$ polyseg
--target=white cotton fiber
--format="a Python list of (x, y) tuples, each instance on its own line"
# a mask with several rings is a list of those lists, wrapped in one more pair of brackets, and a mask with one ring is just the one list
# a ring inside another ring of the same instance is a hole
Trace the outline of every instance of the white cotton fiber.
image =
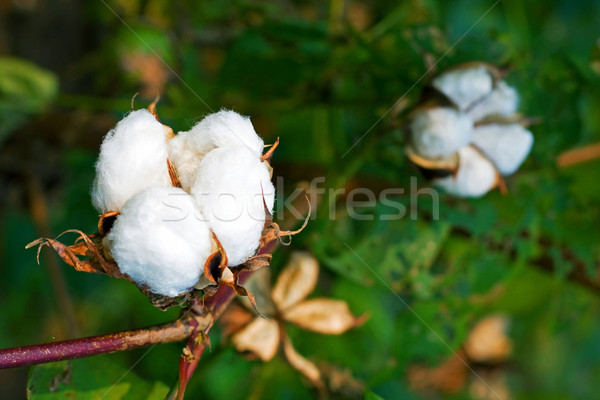
[(133, 196), (122, 209), (107, 237), (107, 243), (120, 271), (130, 276), (136, 283), (147, 286), (151, 292), (171, 297), (177, 296), (187, 291), (196, 284), (203, 272), (205, 262), (211, 252), (212, 237), (207, 223), (196, 210), (192, 197), (181, 189), (172, 187), (150, 187)]
[(529, 153), (533, 144), (533, 134), (519, 124), (514, 123), (512, 124), (490, 124), (477, 127), (474, 132), (473, 144), (479, 148), (496, 166), (499, 172), (503, 175), (508, 175), (514, 173), (523, 162)]
[(473, 128), (473, 122), (469, 116), (459, 111), (449, 108), (438, 107), (420, 111), (413, 119), (410, 126), (411, 130), (413, 144), (416, 151), (420, 156), (431, 159), (446, 157), (451, 155), (471, 141)]
[(491, 93), (473, 105), (467, 112), (474, 121), (479, 121), (489, 116), (508, 116), (515, 113), (518, 107), (519, 99), (517, 91), (513, 88), (507, 85), (504, 81), (500, 81)]
[(138, 110), (130, 113), (118, 123), (116, 127), (106, 135), (101, 146), (98, 160), (96, 164), (96, 175), (92, 190), (92, 203), (101, 214), (108, 211), (119, 211), (128, 199), (141, 190), (150, 186), (167, 186), (171, 185), (167, 164), (167, 150), (166, 133), (162, 124), (147, 110)]
[(256, 155), (256, 152), (244, 146), (234, 146), (218, 148), (209, 152), (202, 161), (194, 184), (191, 192), (199, 208), (209, 223), (210, 227), (223, 246), (228, 258), (228, 266), (235, 266), (241, 264), (256, 253), (266, 217), (263, 202), (263, 193), (268, 210), (272, 212), (274, 201), (274, 187), (270, 180), (270, 175), (268, 169)]
[(456, 175), (434, 180), (435, 185), (442, 188), (448, 193), (458, 197), (481, 197), (494, 187), (497, 182), (497, 172), (492, 163), (483, 156), (475, 149), (469, 146), (459, 149), (459, 167)]
[(205, 154), (216, 148), (234, 146), (245, 146), (258, 158), (262, 156), (264, 141), (257, 135), (249, 118), (230, 110), (222, 110), (205, 117), (189, 131), (180, 133), (169, 142), (169, 156), (177, 171), (183, 188), (189, 191), (195, 180), (195, 174), (199, 164)]
[(466, 109), (469, 105), (491, 92), (493, 87), (493, 79), (488, 69), (482, 66), (477, 67), (456, 69), (444, 73), (433, 80), (432, 85), (439, 91), (445, 95), (462, 110)]

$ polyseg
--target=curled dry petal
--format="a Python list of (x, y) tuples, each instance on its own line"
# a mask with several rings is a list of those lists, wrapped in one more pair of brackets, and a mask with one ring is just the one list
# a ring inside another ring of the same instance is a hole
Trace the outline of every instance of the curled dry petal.
[(276, 148), (278, 147), (279, 143), (279, 139), (278, 137), (274, 144), (272, 145), (271, 145), (269, 150), (263, 154), (260, 158), (261, 161), (265, 161), (269, 162)]
[(284, 311), (303, 300), (313, 291), (316, 285), (319, 271), (319, 267), (316, 259), (307, 252), (294, 252), (288, 265), (279, 276), (272, 292), (271, 296), (274, 302), (281, 311)]
[(178, 175), (175, 167), (168, 157), (167, 160), (168, 172), (173, 186), (178, 188), (182, 188), (182, 185), (180, 179)]
[[(267, 268), (256, 270), (245, 284), (245, 289), (254, 294), (257, 308), (261, 311), (262, 314), (269, 316), (275, 316), (277, 312), (275, 305), (270, 296), (271, 288), (271, 271)], [(248, 299), (242, 297), (241, 300), (247, 308), (252, 306)]]
[[(308, 213), (306, 218), (303, 224), (299, 229), (292, 231), (282, 231), (277, 223), (272, 222), (272, 215), (269, 213), (267, 213), (267, 217), (265, 222), (265, 226), (262, 233), (259, 244), (259, 249), (264, 247), (270, 242), (274, 240), (279, 239), (285, 236), (289, 236), (290, 237), (299, 233), (307, 226), (310, 217), (311, 211), (311, 206), (308, 197), (306, 197), (309, 207)], [(285, 245), (289, 245), (290, 243), (280, 242)]]
[(340, 300), (336, 300), (324, 298), (318, 298), (305, 301), (292, 307), (283, 313), (283, 318), (305, 329), (325, 334), (330, 334), (334, 335), (343, 333), (362, 322), (363, 318), (356, 318), (350, 311), (346, 302)]
[(272, 321), (261, 318), (255, 318), (252, 322), (243, 329), (234, 335), (232, 340), (235, 347), (238, 351), (247, 352), (259, 357), (262, 361), (266, 362), (272, 359), (275, 355), (278, 349), (280, 336), (278, 324)]
[(443, 170), (447, 171), (454, 172), (458, 169), (459, 163), (458, 153), (454, 153), (448, 157), (432, 159), (432, 160), (425, 158), (417, 154), (411, 145), (406, 145), (406, 153), (408, 157), (412, 162), (420, 167), (427, 169), (439, 170)]
[[(80, 235), (75, 244), (71, 246), (64, 245), (56, 240), (47, 238), (40, 238), (30, 243), (25, 247), (28, 249), (34, 246), (38, 246), (38, 263), (39, 261), (39, 254), (43, 246), (51, 246), (64, 261), (78, 271), (93, 273), (104, 273), (110, 276), (119, 278), (125, 276), (119, 270), (116, 264), (105, 259), (101, 251), (101, 242), (98, 236), (94, 235), (89, 236), (78, 230), (71, 229), (64, 232), (56, 238), (68, 233), (76, 233)], [(88, 260), (82, 260), (78, 257), (86, 257)]]
[(321, 380), (321, 373), (317, 366), (312, 362), (304, 357), (296, 351), (289, 340), (286, 337), (283, 341), (283, 348), (287, 359), (291, 366), (292, 366), (310, 380), (313, 385), (314, 385), (324, 393), (324, 386)]

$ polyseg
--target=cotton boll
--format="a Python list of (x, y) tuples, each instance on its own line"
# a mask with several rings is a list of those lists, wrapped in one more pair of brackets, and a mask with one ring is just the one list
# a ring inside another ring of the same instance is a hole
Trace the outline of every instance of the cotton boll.
[(414, 117), (410, 125), (412, 136), (412, 140), (415, 150), (420, 156), (432, 159), (448, 157), (470, 142), (472, 136), (473, 126), (473, 122), (469, 116), (459, 111), (448, 108), (437, 107), (421, 111)]
[(456, 69), (444, 73), (433, 80), (432, 85), (439, 91), (445, 95), (462, 110), (466, 109), (469, 105), (491, 92), (493, 88), (493, 78), (488, 69), (482, 65), (477, 67)]
[(258, 159), (262, 154), (264, 144), (263, 140), (257, 135), (249, 118), (230, 110), (223, 110), (206, 116), (188, 132), (182, 132), (169, 142), (169, 156), (177, 171), (182, 184), (183, 188), (189, 191), (195, 180), (195, 174), (204, 155), (215, 148), (233, 146), (246, 146)]
[(477, 146), (496, 166), (499, 172), (504, 175), (508, 175), (514, 173), (524, 161), (531, 149), (533, 142), (533, 136), (531, 132), (524, 128), (519, 124), (514, 123), (512, 124), (490, 124), (477, 127), (474, 132), (473, 144)]
[(496, 186), (498, 177), (494, 165), (475, 149), (469, 146), (459, 149), (459, 167), (456, 176), (451, 176), (435, 180), (434, 183), (452, 195), (459, 197), (480, 197)]
[(490, 94), (473, 105), (467, 112), (474, 121), (480, 121), (486, 117), (494, 115), (503, 116), (507, 116), (515, 113), (518, 107), (519, 99), (517, 91), (513, 88), (509, 86), (501, 80)]
[(150, 186), (167, 186), (171, 185), (167, 164), (167, 150), (166, 133), (162, 124), (147, 110), (138, 110), (130, 113), (118, 123), (116, 127), (106, 135), (101, 146), (99, 157), (96, 166), (96, 175), (92, 190), (92, 203), (99, 212), (119, 211), (128, 199), (141, 190)]
[(272, 212), (274, 201), (274, 187), (270, 180), (270, 175), (268, 169), (256, 156), (255, 152), (243, 146), (235, 146), (218, 148), (208, 153), (202, 161), (192, 191), (195, 200), (204, 216), (209, 222), (210, 227), (221, 243), (227, 255), (229, 266), (234, 266), (244, 263), (248, 258), (256, 253), (266, 218), (263, 201), (263, 197), (270, 213)]
[(189, 290), (199, 279), (203, 273), (205, 261), (211, 253), (212, 236), (208, 224), (196, 210), (192, 197), (181, 189), (172, 187), (150, 187), (133, 196), (125, 205), (107, 236), (107, 244), (121, 272), (126, 274), (139, 285), (146, 285), (151, 292), (170, 297), (175, 297)]

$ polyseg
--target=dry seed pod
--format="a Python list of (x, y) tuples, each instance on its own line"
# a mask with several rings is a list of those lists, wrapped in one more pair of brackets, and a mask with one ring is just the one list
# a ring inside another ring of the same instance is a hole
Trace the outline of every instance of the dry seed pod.
[(145, 188), (152, 186), (171, 186), (171, 181), (167, 164), (167, 132), (164, 127), (149, 111), (142, 109), (130, 113), (118, 123), (116, 127), (105, 136), (96, 165), (96, 175), (92, 190), (92, 203), (101, 214), (109, 211), (119, 211), (130, 197)]
[(449, 157), (453, 154), (460, 148), (468, 144), (472, 138), (473, 122), (469, 116), (461, 112), (450, 108), (442, 107), (433, 107), (435, 108), (426, 109), (419, 111), (414, 115), (410, 125), (412, 143), (417, 154), (425, 158), (432, 159)]
[(460, 197), (481, 197), (499, 184), (499, 176), (493, 164), (477, 150), (469, 146), (467, 146), (460, 149), (458, 153), (459, 157), (459, 166), (456, 175), (434, 180), (434, 184), (451, 194)]

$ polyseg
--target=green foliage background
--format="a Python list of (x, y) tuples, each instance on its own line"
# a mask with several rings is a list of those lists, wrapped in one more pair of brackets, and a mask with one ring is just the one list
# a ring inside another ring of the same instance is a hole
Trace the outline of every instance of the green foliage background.
[[(130, 108), (131, 95), (140, 89), (140, 75), (124, 68), (124, 54), (158, 55), (171, 67), (158, 110), (162, 120), (177, 130), (185, 130), (205, 114), (225, 106), (250, 116), (266, 142), (282, 140), (273, 160), (277, 176), (284, 176), (284, 191), (290, 194), (297, 182), (324, 175), (326, 189), (355, 186), (409, 188), (412, 175), (422, 188), (428, 183), (404, 157), (401, 125), (426, 90), (430, 77), (448, 67), (477, 59), (508, 68), (507, 81), (521, 92), (521, 113), (540, 119), (532, 128), (536, 142), (528, 161), (508, 182), (508, 197), (495, 192), (475, 201), (441, 197), (439, 220), (434, 220), (428, 197), (419, 198), (414, 219), (360, 221), (349, 219), (341, 203), (335, 221), (321, 208), (305, 232), (295, 237), (292, 246), (275, 251), (273, 270), (279, 272), (291, 249), (310, 249), (323, 265), (318, 293), (348, 301), (354, 314), (368, 313), (372, 316), (364, 326), (336, 338), (292, 330), (290, 334), (302, 355), (349, 370), (375, 394), (385, 399), (470, 398), (468, 386), (453, 394), (415, 392), (408, 383), (407, 370), (413, 364), (438, 365), (452, 355), (447, 345), (458, 350), (476, 321), (491, 312), (509, 315), (514, 351), (509, 361), (501, 366), (513, 399), (591, 399), (600, 391), (600, 280), (598, 276), (600, 241), (600, 160), (558, 169), (555, 157), (567, 149), (600, 141), (600, 4), (596, 1), (451, 1), (419, 0), (392, 2), (321, 1), (139, 1), (108, 1), (125, 24), (102, 2), (64, 2), (2, 9), (0, 76), (0, 238), (0, 348), (67, 337), (46, 265), (37, 266), (34, 251), (25, 251), (23, 246), (42, 234), (31, 215), (31, 182), (39, 183), (49, 210), (49, 229), (53, 236), (69, 228), (94, 232), (97, 215), (88, 201), (95, 157), (103, 134)], [(189, 398), (307, 398), (315, 394), (280, 357), (266, 364), (244, 360), (214, 331), (211, 351), (207, 353), (189, 387)], [(158, 311), (129, 282), (78, 273), (60, 264), (73, 298), (81, 335), (102, 334), (176, 319), (178, 310)], [(77, 398), (96, 398), (133, 364), (133, 372), (104, 398), (131, 398), (164, 392), (176, 378), (180, 343), (79, 361), (77, 365), (97, 378), (83, 376)], [(24, 398), (27, 368), (0, 372), (2, 398)], [(34, 399), (57, 398), (43, 391), (45, 375), (58, 364), (33, 371), (39, 382)], [(378, 203), (362, 211), (375, 217), (390, 211)], [(410, 196), (398, 199), (410, 209)], [(138, 98), (135, 106), (145, 106), (148, 99)]]

